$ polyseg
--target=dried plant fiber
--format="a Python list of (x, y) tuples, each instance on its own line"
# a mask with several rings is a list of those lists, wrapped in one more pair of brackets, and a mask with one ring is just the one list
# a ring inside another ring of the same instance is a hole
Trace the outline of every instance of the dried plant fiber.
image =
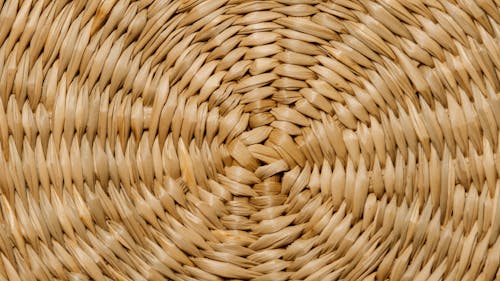
[(270, 280), (362, 280), (473, 281), (500, 280), (500, 0), (168, 0), (0, 0), (0, 281), (91, 280)]

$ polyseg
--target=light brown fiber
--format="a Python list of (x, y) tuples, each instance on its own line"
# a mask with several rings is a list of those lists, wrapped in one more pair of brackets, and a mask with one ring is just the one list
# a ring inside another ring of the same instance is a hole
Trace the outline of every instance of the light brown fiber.
[(243, 280), (266, 281), (295, 280), (500, 281), (500, 0), (29, 0), (0, 0), (0, 281), (217, 280)]

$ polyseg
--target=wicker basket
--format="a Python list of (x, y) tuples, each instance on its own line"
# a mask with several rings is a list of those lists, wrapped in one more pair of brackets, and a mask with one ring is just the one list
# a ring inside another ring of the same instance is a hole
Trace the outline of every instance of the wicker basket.
[(284, 0), (266, 1), (230, 0), (0, 0), (0, 280), (271, 280), (500, 280), (500, 0)]

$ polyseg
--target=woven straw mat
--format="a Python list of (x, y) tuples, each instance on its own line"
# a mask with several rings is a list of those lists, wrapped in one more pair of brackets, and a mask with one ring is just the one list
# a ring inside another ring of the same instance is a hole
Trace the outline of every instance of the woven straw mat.
[(500, 280), (500, 0), (169, 0), (0, 0), (0, 281), (171, 280), (424, 280), (437, 281)]

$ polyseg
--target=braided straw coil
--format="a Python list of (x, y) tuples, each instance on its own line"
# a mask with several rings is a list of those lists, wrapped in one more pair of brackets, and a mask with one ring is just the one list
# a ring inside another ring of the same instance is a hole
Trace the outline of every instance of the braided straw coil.
[(254, 1), (238, 0), (0, 0), (0, 280), (57, 280), (393, 280), (500, 280), (500, 2), (496, 0), (295, 0)]

